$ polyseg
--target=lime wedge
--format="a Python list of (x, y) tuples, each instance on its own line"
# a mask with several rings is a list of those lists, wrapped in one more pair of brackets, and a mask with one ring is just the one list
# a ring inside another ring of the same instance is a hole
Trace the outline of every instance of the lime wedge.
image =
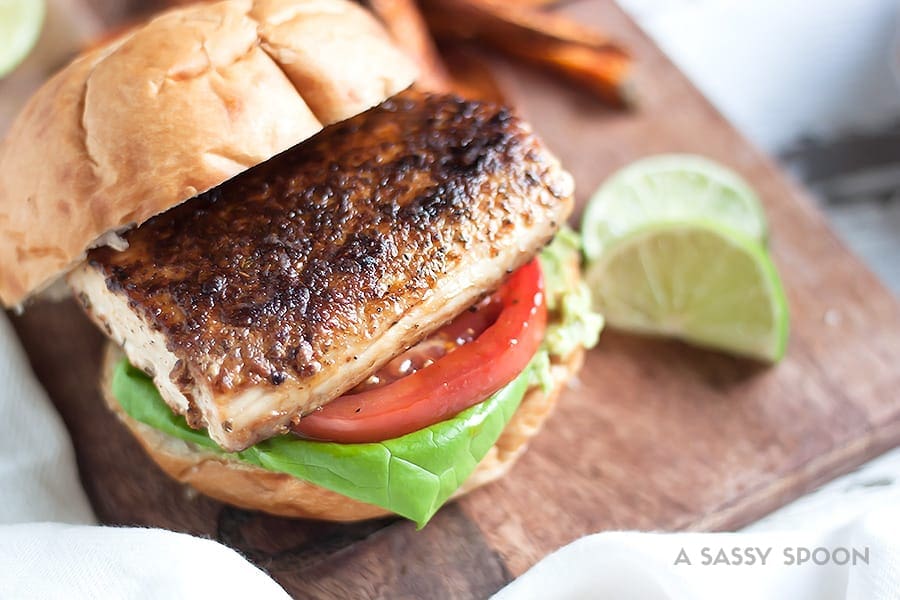
[(638, 229), (608, 248), (599, 259), (588, 267), (586, 278), (594, 294), (595, 306), (612, 326), (640, 333), (680, 338), (688, 342), (770, 362), (777, 362), (785, 352), (788, 329), (787, 304), (777, 271), (760, 243), (744, 234), (711, 221), (690, 221), (657, 223)]
[(34, 46), (40, 34), (45, 14), (45, 0), (0, 0), (0, 79), (8, 74), (24, 59)]
[(585, 255), (590, 260), (598, 258), (609, 244), (643, 226), (661, 219), (676, 220), (707, 219), (740, 231), (750, 237), (764, 242), (766, 237), (765, 217), (756, 194), (742, 178), (730, 170), (702, 157), (683, 154), (649, 156), (618, 171), (597, 190), (586, 209), (582, 222)]

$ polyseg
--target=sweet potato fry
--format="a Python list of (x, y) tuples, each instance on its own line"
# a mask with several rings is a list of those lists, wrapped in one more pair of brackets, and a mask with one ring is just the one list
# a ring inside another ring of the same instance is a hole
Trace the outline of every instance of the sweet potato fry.
[(449, 71), (452, 82), (452, 91), (457, 94), (466, 98), (489, 101), (501, 104), (510, 104), (500, 85), (494, 76), (484, 56), (478, 49), (460, 44), (454, 44), (441, 47), (441, 53)]
[(501, 0), (423, 0), (423, 11), (428, 24), (439, 39), (474, 40), (557, 73), (593, 92), (602, 99), (617, 107), (631, 107), (635, 102), (629, 77), (631, 58), (627, 51), (602, 34), (555, 13), (544, 12)]
[(575, 0), (507, 0), (507, 4), (511, 4), (536, 8), (548, 8), (565, 4), (569, 2), (573, 2)]
[(379, 17), (397, 44), (402, 48), (417, 62), (420, 72), (416, 85), (422, 89), (430, 91), (449, 91), (452, 87), (452, 82), (440, 56), (423, 17), (415, 0), (366, 0), (365, 4)]

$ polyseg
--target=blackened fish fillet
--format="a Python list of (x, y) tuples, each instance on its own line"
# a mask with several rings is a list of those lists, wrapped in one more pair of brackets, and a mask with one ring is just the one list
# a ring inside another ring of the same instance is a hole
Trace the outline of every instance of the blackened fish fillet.
[(211, 437), (226, 450), (237, 451), (284, 430), (291, 418), (308, 412), (349, 390), (390, 359), (443, 324), (501, 283), (507, 274), (532, 258), (553, 236), (572, 210), (572, 180), (522, 121), (502, 107), (445, 96), (405, 94), (342, 123), (226, 183), (156, 217), (125, 234), (127, 250), (95, 249), (68, 279), (90, 314), (124, 349), (132, 363), (150, 373), (168, 404), (196, 427), (207, 426)]

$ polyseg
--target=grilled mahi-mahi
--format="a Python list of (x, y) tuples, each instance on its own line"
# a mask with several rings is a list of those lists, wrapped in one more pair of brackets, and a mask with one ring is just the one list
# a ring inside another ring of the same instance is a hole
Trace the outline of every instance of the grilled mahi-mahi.
[(125, 234), (128, 249), (97, 248), (68, 278), (88, 312), (124, 349), (132, 363), (150, 373), (166, 402), (195, 427), (207, 427), (212, 438), (226, 450), (237, 451), (285, 430), (292, 418), (310, 411), (349, 390), (397, 354), (423, 338), (500, 284), (507, 274), (532, 258), (553, 236), (572, 210), (572, 181), (522, 121), (502, 107), (450, 97), (405, 94), (338, 125), (226, 183), (156, 217)]

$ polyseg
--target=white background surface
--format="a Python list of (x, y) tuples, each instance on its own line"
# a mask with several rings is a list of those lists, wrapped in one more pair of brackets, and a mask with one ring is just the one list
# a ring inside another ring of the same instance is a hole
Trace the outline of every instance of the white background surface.
[(898, 63), (898, 3), (894, 0), (618, 0), (673, 60), (733, 123), (759, 145), (772, 154), (803, 135), (837, 132), (850, 127), (875, 127), (900, 116), (900, 96), (897, 79)]

